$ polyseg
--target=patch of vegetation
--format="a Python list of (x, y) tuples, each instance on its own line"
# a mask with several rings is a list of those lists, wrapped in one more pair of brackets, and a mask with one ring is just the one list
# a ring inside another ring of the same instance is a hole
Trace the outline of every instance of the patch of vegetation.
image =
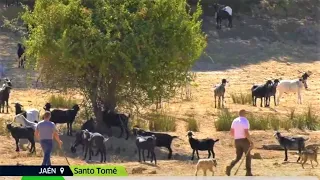
[(251, 93), (245, 93), (241, 92), (239, 93), (231, 93), (230, 95), (233, 102), (233, 103), (238, 104), (251, 104), (252, 102), (252, 97)]
[(174, 117), (164, 114), (166, 113), (160, 112), (155, 112), (148, 114), (149, 120), (149, 122), (148, 127), (149, 125), (149, 130), (153, 131), (166, 132), (172, 132), (176, 130), (176, 120)]
[[(251, 113), (246, 116), (249, 121), (251, 130), (266, 130), (271, 129), (276, 130), (283, 129), (288, 130), (292, 128), (297, 128), (301, 130), (320, 130), (320, 120), (313, 110), (310, 105), (302, 114), (295, 114), (295, 110), (293, 108), (290, 112), (287, 117), (282, 117), (272, 114), (257, 114)], [(218, 118), (215, 122), (215, 126), (218, 131), (229, 131), (233, 120), (238, 116), (237, 113), (231, 112), (225, 108), (218, 114)]]
[(187, 119), (186, 122), (187, 122), (186, 127), (187, 131), (191, 131), (198, 132), (200, 129), (200, 125), (199, 123), (195, 118), (191, 117)]
[(74, 105), (78, 103), (77, 102), (69, 97), (69, 98), (64, 97), (66, 96), (56, 95), (51, 95), (48, 100), (48, 102), (50, 102), (52, 106), (52, 107), (59, 108), (70, 108)]
[(133, 119), (133, 120), (128, 123), (130, 123), (129, 127), (131, 127), (131, 130), (134, 126), (138, 126), (138, 127), (143, 129), (146, 130), (147, 130), (149, 125), (147, 121), (140, 118), (137, 118)]
[(0, 135), (3, 136), (9, 136), (9, 132), (6, 127), (6, 125), (7, 121), (9, 120), (2, 117), (0, 117)]
[(229, 131), (231, 126), (232, 122), (237, 116), (236, 114), (231, 112), (227, 109), (223, 109), (219, 112), (218, 117), (218, 118), (215, 122), (215, 126), (217, 131)]

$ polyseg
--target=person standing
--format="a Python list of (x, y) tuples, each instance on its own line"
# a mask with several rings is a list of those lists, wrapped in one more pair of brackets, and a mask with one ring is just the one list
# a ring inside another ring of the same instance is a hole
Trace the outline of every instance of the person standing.
[(246, 115), (246, 111), (242, 109), (242, 110), (239, 111), (239, 117), (233, 120), (231, 127), (230, 134), (233, 138), (235, 142), (236, 154), (236, 158), (231, 162), (229, 166), (226, 167), (226, 173), (229, 177), (232, 169), (242, 157), (242, 155), (247, 153), (246, 158), (246, 176), (252, 176), (251, 167), (251, 156), (250, 152), (253, 147), (253, 144), (250, 138), (250, 136), (249, 132), (250, 126), (249, 122), (245, 116)]
[(44, 157), (43, 159), (42, 166), (51, 166), (51, 162), (50, 158), (53, 147), (53, 138), (58, 142), (60, 150), (62, 147), (62, 142), (60, 139), (58, 132), (54, 123), (50, 121), (51, 116), (51, 112), (50, 111), (46, 111), (44, 114), (43, 119), (45, 120), (40, 121), (37, 126), (36, 129), (35, 133), (35, 137), (40, 140), (40, 142), (42, 149), (44, 153)]

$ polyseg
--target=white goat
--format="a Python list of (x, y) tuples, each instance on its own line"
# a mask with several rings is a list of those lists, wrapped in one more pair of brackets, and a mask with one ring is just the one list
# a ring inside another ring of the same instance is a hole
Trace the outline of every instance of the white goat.
[(277, 100), (277, 104), (279, 105), (280, 99), (284, 92), (285, 93), (297, 93), (298, 97), (298, 103), (301, 104), (302, 104), (301, 95), (301, 91), (303, 88), (308, 89), (307, 80), (308, 79), (298, 78), (300, 79), (290, 80), (280, 80), (280, 81), (277, 87), (278, 96)]
[(29, 121), (29, 120), (25, 118), (22, 114), (19, 114), (15, 116), (15, 120), (18, 124), (19, 123), (24, 127), (31, 127), (35, 130), (37, 126), (37, 123)]
[(214, 176), (213, 166), (214, 167), (218, 166), (217, 165), (217, 163), (215, 159), (199, 159), (197, 164), (196, 166), (196, 170), (195, 175), (196, 177), (198, 172), (201, 168), (203, 171), (205, 177), (206, 175), (206, 171), (208, 170), (212, 172), (212, 176)]
[(39, 122), (40, 120), (39, 118), (40, 114), (39, 110), (35, 109), (28, 109), (26, 112), (26, 119), (32, 122)]

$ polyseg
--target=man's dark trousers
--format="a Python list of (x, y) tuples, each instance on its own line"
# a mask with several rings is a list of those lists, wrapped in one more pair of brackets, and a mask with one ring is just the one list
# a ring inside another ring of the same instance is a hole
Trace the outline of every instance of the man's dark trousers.
[(242, 138), (244, 139), (236, 139), (235, 142), (236, 154), (236, 158), (231, 162), (229, 166), (227, 166), (226, 174), (229, 176), (230, 176), (231, 170), (237, 163), (238, 162), (241, 160), (242, 156), (242, 155), (247, 153), (246, 160), (246, 176), (250, 176), (252, 175), (251, 170), (251, 154), (247, 151), (249, 150), (251, 151), (250, 147), (250, 143), (248, 139), (246, 138)]

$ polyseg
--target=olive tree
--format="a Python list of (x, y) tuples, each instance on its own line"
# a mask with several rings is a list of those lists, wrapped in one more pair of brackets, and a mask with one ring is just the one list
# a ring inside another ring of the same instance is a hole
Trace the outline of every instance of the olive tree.
[(189, 70), (202, 53), (206, 45), (205, 35), (202, 31), (200, 16), (202, 12), (200, 7), (191, 16), (187, 9), (186, 0), (47, 0), (37, 0), (32, 11), (26, 7), (22, 17), (29, 30), (30, 34), (25, 41), (28, 56), (32, 63), (40, 72), (42, 81), (56, 88), (66, 89), (71, 88), (79, 90), (90, 102), (97, 120), (101, 120), (102, 114), (102, 109), (113, 111), (119, 105), (125, 104), (134, 105), (147, 105), (160, 97), (171, 97), (180, 86), (184, 83)]

